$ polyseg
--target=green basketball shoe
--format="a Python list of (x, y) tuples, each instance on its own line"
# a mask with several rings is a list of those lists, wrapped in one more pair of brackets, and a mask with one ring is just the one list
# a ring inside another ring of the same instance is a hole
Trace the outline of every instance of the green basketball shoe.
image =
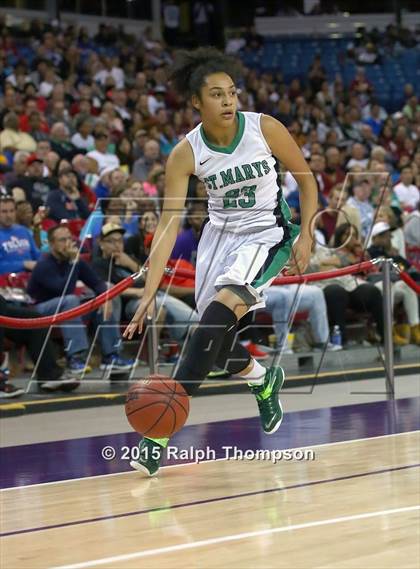
[(130, 466), (134, 469), (144, 473), (145, 474), (150, 477), (156, 475), (160, 467), (164, 447), (151, 439), (144, 438), (139, 445), (139, 456), (138, 460), (130, 462)]
[(283, 385), (285, 377), (284, 370), (279, 366), (274, 366), (266, 370), (263, 385), (259, 386), (249, 385), (252, 392), (256, 397), (263, 429), (266, 434), (272, 434), (276, 432), (280, 426), (283, 416), (283, 412), (281, 404), (279, 400), (279, 392)]

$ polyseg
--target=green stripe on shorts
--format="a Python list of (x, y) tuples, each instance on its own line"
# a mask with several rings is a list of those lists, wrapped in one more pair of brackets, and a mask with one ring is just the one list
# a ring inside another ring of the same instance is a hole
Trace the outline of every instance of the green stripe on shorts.
[(287, 263), (291, 254), (294, 241), (300, 232), (300, 226), (289, 223), (288, 225), (290, 233), (289, 239), (282, 244), (276, 253), (268, 266), (264, 268), (264, 272), (255, 280), (251, 284), (254, 288), (258, 288), (266, 284), (270, 280), (276, 277)]

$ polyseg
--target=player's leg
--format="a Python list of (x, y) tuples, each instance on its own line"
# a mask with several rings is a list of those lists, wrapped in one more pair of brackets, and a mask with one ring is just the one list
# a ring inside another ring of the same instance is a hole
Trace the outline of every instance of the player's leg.
[[(204, 231), (201, 243), (206, 235), (205, 244), (199, 252), (196, 272), (197, 304), (201, 317), (199, 325), (192, 337), (185, 355), (182, 359), (174, 377), (183, 384), (187, 392), (191, 395), (196, 391), (214, 365), (220, 353), (226, 334), (236, 328), (239, 319), (251, 308), (261, 303), (260, 292), (266, 288), (288, 260), (294, 235), (291, 232), (286, 241), (281, 241), (283, 232), (279, 227), (257, 234), (244, 236), (228, 235), (222, 242), (218, 237), (218, 232), (207, 227)], [(265, 432), (271, 433), (278, 429), (282, 418), (282, 411), (278, 398), (278, 394), (284, 380), (284, 373), (281, 367), (270, 368), (265, 373), (261, 383), (262, 372), (258, 377), (252, 377), (256, 361), (250, 368), (250, 363), (238, 372), (250, 382), (250, 387), (256, 398)], [(155, 440), (143, 439), (140, 448), (140, 457), (137, 463), (130, 463), (134, 468), (144, 471), (151, 475), (155, 474), (159, 468), (161, 453), (169, 440), (165, 439)], [(214, 235), (205, 234), (211, 230)]]
[[(182, 358), (174, 376), (183, 386), (187, 393), (192, 396), (197, 390), (215, 364), (227, 333), (236, 329), (239, 319), (249, 310), (249, 303), (255, 303), (255, 298), (243, 287), (231, 287), (220, 290), (204, 311), (199, 323), (190, 340), (185, 354)], [(164, 449), (167, 445), (169, 439), (156, 439), (144, 438), (140, 444), (139, 451), (139, 459), (130, 463), (132, 467), (152, 476), (158, 471)]]
[(247, 350), (238, 341), (236, 329), (227, 333), (222, 347), (216, 362), (219, 368), (227, 370), (231, 375), (238, 375), (245, 379), (256, 399), (260, 415), (262, 427), (266, 434), (271, 434), (277, 431), (281, 423), (283, 416), (283, 412), (281, 404), (279, 400), (279, 393), (284, 382), (285, 377), (283, 369), (279, 366), (273, 366), (267, 369), (250, 356)]

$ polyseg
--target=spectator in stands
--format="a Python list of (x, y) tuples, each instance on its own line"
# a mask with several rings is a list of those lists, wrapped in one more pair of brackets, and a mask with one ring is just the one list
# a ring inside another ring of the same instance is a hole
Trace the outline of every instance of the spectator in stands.
[(401, 171), (401, 181), (394, 186), (393, 190), (398, 198), (402, 208), (410, 211), (415, 210), (420, 200), (420, 192), (418, 187), (413, 182), (413, 170), (411, 166), (406, 166)]
[(351, 150), (351, 156), (349, 160), (346, 165), (346, 169), (349, 170), (356, 165), (361, 167), (363, 171), (366, 170), (368, 164), (368, 160), (366, 157), (366, 150), (363, 144), (357, 142), (352, 145)]
[(341, 166), (342, 160), (339, 149), (335, 146), (331, 146), (325, 151), (326, 165), (325, 171), (322, 175), (324, 183), (324, 195), (327, 196), (333, 186), (344, 181), (345, 177), (345, 173)]
[[(414, 344), (420, 344), (419, 307), (418, 296), (402, 279), (392, 283), (393, 305), (402, 301), (409, 325), (409, 332), (407, 340), (402, 343), (397, 333), (394, 333), (394, 340), (400, 345), (410, 342)], [(369, 254), (373, 258), (381, 257), (392, 258), (403, 270), (407, 270), (410, 266), (407, 260), (400, 255), (392, 246), (391, 239), (391, 228), (388, 223), (381, 221), (372, 226), (372, 244), (368, 249)], [(378, 282), (377, 285), (382, 289), (382, 282)]]
[(109, 172), (109, 197), (119, 197), (123, 191), (127, 188), (128, 175), (119, 168), (115, 168)]
[(112, 81), (117, 89), (123, 89), (125, 77), (124, 72), (119, 65), (119, 57), (114, 57), (104, 56), (101, 61), (102, 65), (102, 69), (95, 74), (94, 79), (96, 81), (103, 87), (109, 84), (108, 79), (112, 79)]
[(374, 209), (369, 200), (371, 189), (368, 180), (365, 179), (355, 184), (352, 189), (352, 196), (347, 199), (347, 204), (359, 210), (361, 222), (361, 236), (364, 240), (368, 235), (372, 227), (372, 223), (374, 218)]
[[(4, 328), (0, 326), (0, 356), (4, 351), (4, 337), (18, 346), (25, 346), (35, 366), (34, 372), (39, 389), (48, 392), (62, 391), (67, 392), (72, 391), (79, 386), (79, 381), (65, 372), (58, 364), (53, 344), (48, 335), (48, 328), (34, 329)], [(15, 318), (36, 318), (40, 315), (32, 308), (15, 306), (7, 302), (4, 297), (0, 295), (0, 315)], [(0, 369), (0, 398), (12, 398), (23, 394), (24, 390), (16, 387), (8, 382), (8, 376)]]
[(16, 113), (10, 112), (4, 117), (3, 124), (3, 129), (0, 135), (0, 152), (9, 151), (14, 152), (20, 150), (30, 152), (34, 152), (36, 149), (36, 141), (27, 133), (21, 131), (19, 127), (19, 120)]
[(386, 114), (384, 110), (380, 106), (378, 103), (373, 103), (370, 105), (369, 116), (364, 119), (364, 123), (371, 127), (372, 131), (376, 137), (379, 137), (382, 131), (383, 127), (384, 119), (386, 118)]
[[(125, 231), (121, 226), (113, 223), (106, 223), (102, 228), (99, 240), (100, 255), (94, 259), (94, 268), (102, 278), (108, 278), (115, 284), (142, 268), (138, 259), (125, 253), (123, 236)], [(190, 325), (198, 321), (198, 314), (185, 303), (169, 294), (160, 290), (156, 296), (157, 309), (163, 306), (166, 312), (166, 321), (169, 326), (169, 332), (172, 339), (178, 342), (182, 342), (186, 335)], [(136, 311), (144, 290), (144, 280), (140, 285), (128, 288), (122, 295), (124, 302), (124, 315), (126, 320), (130, 320)]]
[(5, 274), (13, 272), (20, 272), (33, 269), (40, 255), (38, 248), (30, 231), (26, 227), (16, 224), (16, 208), (15, 203), (12, 197), (2, 197), (0, 200), (0, 274)]
[(404, 234), (406, 242), (408, 246), (420, 248), (420, 201), (417, 205), (417, 210), (412, 212), (406, 219), (404, 226)]
[(144, 146), (144, 155), (140, 158), (135, 161), (133, 165), (133, 170), (132, 175), (134, 179), (141, 181), (147, 181), (150, 171), (157, 165), (161, 165), (159, 144), (154, 140), (148, 140)]
[[(57, 226), (49, 229), (48, 236), (51, 252), (38, 262), (29, 282), (28, 292), (36, 302), (35, 308), (39, 314), (48, 315), (74, 308), (80, 305), (82, 299), (75, 294), (77, 280), (81, 281), (97, 295), (107, 291), (107, 284), (101, 280), (86, 262), (78, 258), (78, 251), (68, 228), (64, 226)], [(94, 322), (98, 327), (98, 336), (102, 352), (102, 360), (101, 369), (107, 371), (114, 370), (125, 371), (131, 369), (135, 362), (121, 357), (121, 336), (119, 327), (121, 308), (120, 300), (117, 298), (112, 301), (105, 302), (93, 315)], [(88, 339), (85, 325), (81, 317), (77, 317), (60, 325), (65, 344), (65, 350), (70, 372), (76, 375), (84, 374), (90, 370), (86, 358), (90, 343)]]
[(330, 351), (338, 351), (343, 347), (331, 343), (329, 340), (329, 327), (325, 299), (322, 290), (314, 286), (304, 284), (300, 285), (285, 285), (277, 286), (273, 285), (266, 290), (264, 294), (266, 299), (266, 310), (271, 314), (276, 337), (277, 348), (285, 353), (289, 351), (286, 346), (288, 332), (293, 322), (293, 319), (296, 312), (308, 312), (308, 321), (311, 327), (315, 348)]
[[(43, 252), (48, 250), (48, 245), (47, 232), (43, 227), (48, 214), (47, 208), (41, 206), (35, 214), (34, 213), (33, 208), (30, 202), (25, 200), (16, 202), (16, 220), (18, 224), (29, 229), (33, 237), (37, 247)], [(46, 224), (49, 225), (54, 225), (54, 221)]]
[(133, 154), (133, 159), (136, 160), (144, 155), (144, 146), (147, 140), (147, 131), (144, 129), (140, 129), (135, 132), (132, 150)]
[(68, 127), (62, 122), (55, 122), (51, 128), (50, 135), (51, 149), (58, 154), (60, 158), (63, 158), (71, 161), (74, 156), (78, 153), (78, 149), (71, 143), (70, 138), (70, 131)]
[(83, 199), (77, 186), (77, 176), (73, 170), (69, 169), (63, 169), (58, 176), (58, 189), (51, 191), (47, 197), (46, 206), (49, 210), (49, 217), (58, 222), (64, 219), (87, 219), (90, 214), (89, 208)]
[(328, 197), (328, 204), (326, 209), (319, 214), (318, 222), (318, 226), (324, 235), (327, 243), (329, 243), (337, 227), (346, 222), (356, 226), (357, 230), (360, 232), (361, 223), (359, 210), (347, 202), (347, 190), (340, 184), (333, 187)]
[(95, 159), (98, 165), (99, 173), (108, 168), (118, 168), (120, 165), (120, 161), (116, 155), (108, 151), (108, 147), (110, 139), (109, 132), (105, 127), (98, 125), (94, 130), (93, 135), (95, 142), (95, 149), (87, 153), (87, 157)]
[(9, 188), (12, 188), (19, 185), (19, 180), (25, 175), (27, 168), (27, 161), (30, 154), (26, 151), (16, 151), (13, 157), (13, 170), (5, 174), (4, 179), (4, 185)]
[(187, 227), (178, 234), (175, 245), (170, 257), (172, 259), (183, 259), (195, 266), (196, 262), (196, 256), (201, 230), (204, 220), (207, 215), (207, 209), (203, 203), (194, 201), (189, 206), (186, 218)]
[(91, 115), (82, 115), (78, 116), (76, 123), (76, 133), (72, 136), (71, 141), (74, 146), (79, 149), (87, 152), (93, 149), (95, 145), (95, 141), (92, 135), (93, 125), (93, 121)]
[[(316, 282), (316, 286), (323, 290), (327, 306), (329, 322), (331, 327), (338, 325), (341, 332), (344, 347), (348, 341), (348, 337), (346, 321), (346, 310), (350, 308), (356, 311), (370, 313), (376, 325), (376, 330), (379, 335), (378, 339), (383, 343), (384, 331), (382, 296), (378, 288), (357, 277), (349, 275)], [(349, 264), (345, 256), (341, 256), (339, 251), (335, 251), (322, 247), (317, 247), (312, 257), (308, 272), (315, 272), (340, 268)]]

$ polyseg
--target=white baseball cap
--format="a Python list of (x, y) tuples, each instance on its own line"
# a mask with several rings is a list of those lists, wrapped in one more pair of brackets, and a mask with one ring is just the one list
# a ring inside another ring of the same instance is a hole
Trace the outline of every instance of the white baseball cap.
[(377, 236), (378, 235), (390, 230), (391, 229), (389, 224), (385, 222), (382, 221), (377, 223), (373, 226), (371, 236), (372, 238)]

